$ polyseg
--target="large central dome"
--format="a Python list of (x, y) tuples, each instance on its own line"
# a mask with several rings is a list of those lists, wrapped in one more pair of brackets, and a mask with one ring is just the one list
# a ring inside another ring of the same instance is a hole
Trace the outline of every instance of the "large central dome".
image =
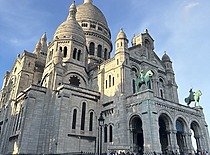
[(82, 19), (94, 21), (98, 22), (102, 24), (108, 28), (107, 22), (104, 15), (103, 14), (97, 7), (90, 2), (86, 2), (88, 3), (85, 3), (81, 5), (80, 4), (77, 8), (77, 12), (76, 17), (77, 21), (84, 20)]
[(100, 10), (100, 9), (93, 5), (92, 0), (84, 0), (84, 3), (78, 6), (77, 9), (76, 19), (82, 28), (86, 37), (86, 44), (88, 51), (88, 62), (89, 64), (94, 63), (100, 63), (109, 58), (110, 58), (110, 54), (112, 50), (111, 35), (106, 19), (104, 15)]

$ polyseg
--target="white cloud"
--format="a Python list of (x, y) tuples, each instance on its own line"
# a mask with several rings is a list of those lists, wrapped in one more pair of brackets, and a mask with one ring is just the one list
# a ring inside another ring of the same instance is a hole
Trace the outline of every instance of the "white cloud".
[(184, 10), (188, 12), (189, 11), (193, 9), (194, 8), (200, 4), (197, 2), (190, 2), (192, 3), (187, 3), (189, 4), (185, 5)]

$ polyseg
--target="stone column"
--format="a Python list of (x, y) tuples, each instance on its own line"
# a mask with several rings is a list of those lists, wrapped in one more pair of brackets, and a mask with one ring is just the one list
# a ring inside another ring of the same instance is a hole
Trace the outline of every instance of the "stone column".
[(188, 146), (187, 133), (183, 133), (182, 135), (183, 137), (183, 141), (184, 145), (183, 143), (184, 147), (183, 150), (187, 155), (188, 153)]
[(197, 150), (201, 151), (200, 136), (195, 136), (197, 146)]
[(189, 153), (193, 154), (194, 152), (194, 148), (193, 147), (191, 138), (192, 134), (191, 132), (187, 133), (186, 136), (187, 140), (188, 144), (187, 142), (188, 153)]
[(171, 143), (172, 148), (172, 152), (173, 150), (175, 153), (176, 149), (179, 153), (179, 147), (177, 143), (177, 140), (176, 135), (177, 131), (175, 130), (171, 130), (171, 139), (172, 145)]
[[(161, 148), (159, 134), (159, 127), (158, 123), (157, 114), (154, 102), (148, 99), (148, 100), (143, 101), (142, 106), (142, 121), (143, 125), (144, 143), (144, 152), (146, 153), (150, 153), (155, 151), (157, 153), (161, 153)], [(149, 92), (148, 93), (149, 95)]]
[(133, 151), (134, 151), (134, 147), (133, 134), (133, 128), (130, 128), (129, 130), (129, 134), (127, 134), (131, 136), (129, 137), (130, 139), (130, 145), (129, 143), (130, 147), (130, 150)]
[(167, 132), (168, 146), (167, 147), (169, 151), (172, 151), (172, 142), (171, 141), (172, 131), (168, 130)]

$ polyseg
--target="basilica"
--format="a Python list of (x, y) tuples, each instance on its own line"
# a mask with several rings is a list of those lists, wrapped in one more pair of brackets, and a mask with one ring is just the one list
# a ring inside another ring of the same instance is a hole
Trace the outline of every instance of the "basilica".
[[(166, 152), (177, 152), (181, 154), (188, 154), (197, 151), (210, 151), (210, 141), (208, 129), (202, 107), (191, 107), (179, 103), (176, 80), (171, 60), (166, 51), (160, 59), (154, 51), (154, 40), (147, 29), (131, 39), (131, 47), (127, 46), (129, 41), (124, 30), (120, 29), (113, 44), (111, 40), (111, 33), (104, 15), (97, 6), (93, 4), (92, 0), (84, 0), (83, 4), (76, 6), (74, 1), (70, 6), (66, 19), (56, 30), (52, 39), (49, 43), (45, 32), (32, 51), (24, 51), (18, 55), (10, 72), (6, 72), (0, 94), (0, 154), (58, 154), (78, 152), (105, 153), (125, 151), (130, 151), (142, 154), (155, 152), (159, 154)], [(196, 151), (193, 145), (193, 139), (196, 143)]]

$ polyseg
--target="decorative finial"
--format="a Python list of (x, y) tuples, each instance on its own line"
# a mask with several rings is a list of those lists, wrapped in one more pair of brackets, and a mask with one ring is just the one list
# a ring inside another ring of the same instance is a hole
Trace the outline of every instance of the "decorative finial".
[(92, 3), (92, 0), (84, 0), (84, 3)]
[(42, 36), (41, 40), (46, 41), (47, 41), (46, 31)]
[(40, 51), (41, 47), (41, 41), (40, 39), (36, 45), (36, 49), (39, 49)]
[(147, 33), (148, 33), (148, 29), (145, 29), (144, 32)]
[(75, 1), (73, 1), (69, 9), (70, 14), (69, 15), (70, 17), (75, 18), (77, 10), (76, 8)]
[(164, 51), (164, 54), (166, 54), (166, 51)]

